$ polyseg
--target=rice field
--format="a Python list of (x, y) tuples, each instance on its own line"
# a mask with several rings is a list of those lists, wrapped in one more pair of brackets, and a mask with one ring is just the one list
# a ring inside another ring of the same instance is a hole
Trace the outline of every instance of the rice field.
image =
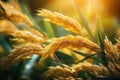
[[(89, 0), (81, 1), (83, 0), (66, 0), (65, 2), (61, 0), (57, 1), (49, 0), (51, 1), (45, 0), (35, 1), (33, 0), (29, 1), (29, 0), (23, 1), (25, 0), (0, 0), (0, 80), (120, 80), (120, 24), (119, 5), (116, 3), (120, 3), (118, 0), (112, 1), (115, 2), (111, 5), (112, 2), (109, 0), (104, 1), (102, 0), (96, 0), (93, 3)], [(40, 4), (42, 5), (38, 5), (38, 1)], [(69, 4), (65, 4), (66, 1)], [(115, 6), (112, 9), (111, 6)]]

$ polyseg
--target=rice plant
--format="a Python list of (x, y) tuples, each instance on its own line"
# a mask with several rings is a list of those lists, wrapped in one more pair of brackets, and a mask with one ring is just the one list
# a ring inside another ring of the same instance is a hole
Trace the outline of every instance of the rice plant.
[(108, 80), (110, 79), (115, 80), (119, 80), (120, 78), (120, 44), (119, 31), (119, 27), (116, 29), (115, 25), (114, 37), (111, 37), (107, 31), (102, 27), (100, 26), (102, 25), (101, 21), (102, 21), (98, 15), (96, 15), (95, 25), (96, 27), (94, 32), (90, 27), (89, 22), (87, 22), (87, 19), (83, 13), (82, 15), (82, 11), (78, 6), (78, 5), (74, 0), (73, 2), (75, 7), (79, 14), (79, 17), (83, 20), (81, 24), (77, 19), (74, 19), (68, 16), (58, 12), (45, 9), (39, 9), (38, 8), (36, 16), (40, 19), (39, 23), (37, 23), (37, 20), (31, 15), (29, 11), (29, 7), (25, 5), (24, 1), (17, 1), (11, 0), (3, 1), (5, 0), (0, 0), (0, 75), (1, 73), (0, 79), (3, 80), (59, 80)]

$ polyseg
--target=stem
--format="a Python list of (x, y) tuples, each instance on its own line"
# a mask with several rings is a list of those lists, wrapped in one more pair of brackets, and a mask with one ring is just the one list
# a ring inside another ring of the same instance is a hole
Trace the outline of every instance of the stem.
[(59, 59), (55, 54), (53, 54), (54, 58), (58, 63), (60, 66), (64, 68), (64, 66), (63, 66), (61, 61)]

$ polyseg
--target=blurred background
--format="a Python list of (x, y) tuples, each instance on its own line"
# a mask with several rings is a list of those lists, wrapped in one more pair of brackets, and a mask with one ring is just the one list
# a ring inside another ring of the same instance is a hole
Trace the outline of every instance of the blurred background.
[[(96, 13), (96, 11), (95, 13), (96, 9), (98, 11), (97, 13), (102, 14), (102, 13), (113, 16), (119, 18), (120, 18), (120, 1), (118, 0), (110, 1), (112, 0), (92, 0), (94, 1), (88, 0), (83, 0), (85, 1), (79, 0), (75, 0), (77, 4), (78, 4), (78, 5), (82, 10), (84, 13), (85, 14), (87, 14), (92, 15)], [(63, 13), (69, 15), (75, 15), (75, 11), (73, 6), (74, 4), (73, 2), (74, 0), (57, 0), (59, 1), (53, 0), (35, 0), (37, 1), (30, 0), (32, 1), (27, 0), (27, 2), (29, 5), (32, 12), (35, 13), (37, 9), (45, 8), (46, 9), (52, 10)]]
[[(32, 1), (34, 0), (28, 1), (30, 0), (26, 1), (26, 4), (27, 2), (30, 8), (30, 10), (33, 14), (34, 15), (36, 14), (36, 10), (44, 8), (49, 10), (59, 12), (70, 17), (77, 19), (83, 27), (85, 26), (89, 26), (92, 30), (93, 35), (97, 34), (96, 33), (96, 20), (98, 16), (100, 19), (101, 28), (102, 26), (104, 29), (104, 31), (109, 38), (112, 39), (116, 36), (114, 35), (119, 35), (119, 33), (118, 27), (120, 27), (120, 0), (91, 0), (93, 1), (89, 0), (40, 0)], [(118, 34), (116, 34), (117, 32)]]
[[(20, 8), (30, 17), (36, 22), (37, 22), (40, 27), (40, 28), (44, 30), (42, 20), (42, 18), (41, 18), (36, 15), (37, 11), (35, 10), (46, 9), (47, 9), (54, 12), (59, 12), (65, 15), (78, 20), (83, 27), (89, 27), (93, 35), (96, 37), (97, 33), (97, 29), (96, 31), (97, 26), (98, 26), (102, 27), (104, 32), (113, 43), (115, 43), (115, 38), (119, 37), (120, 35), (120, 0), (17, 0), (21, 7)], [(15, 64), (9, 69), (0, 73), (0, 80), (38, 80), (42, 80), (44, 79), (40, 76), (47, 70), (48, 70), (48, 66), (55, 65), (56, 65), (55, 61), (50, 61), (49, 59), (43, 67), (40, 68), (42, 69), (36, 68), (38, 64), (32, 64), (35, 63), (34, 58), (32, 63), (28, 61), (22, 61)], [(9, 36), (3, 36), (1, 33), (0, 35), (0, 57), (2, 57), (8, 55), (10, 50), (12, 49), (12, 45), (9, 40), (8, 41)], [(70, 64), (74, 62), (70, 56), (67, 56), (68, 61), (63, 60), (65, 58), (64, 55), (66, 54), (62, 54), (60, 59), (65, 63), (68, 64)], [(64, 29), (58, 28), (56, 28), (59, 30), (54, 30), (56, 34), (56, 36), (63, 36), (68, 32), (62, 33), (61, 32)], [(32, 66), (32, 70), (31, 68), (26, 72), (25, 64), (26, 65), (28, 65), (28, 62), (30, 65), (34, 65)], [(15, 1), (13, 0), (1, 0), (7, 2), (11, 1)], [(98, 25), (97, 23), (98, 19), (100, 23)], [(36, 62), (38, 58), (39, 57), (37, 57)], [(55, 25), (50, 24), (53, 26)], [(61, 55), (58, 53), (57, 53), (57, 54)], [(29, 75), (30, 78), (28, 78)], [(54, 29), (56, 29), (55, 27)], [(59, 31), (60, 29), (61, 31)], [(47, 64), (48, 63), (50, 64)], [(27, 79), (26, 77), (27, 76)]]

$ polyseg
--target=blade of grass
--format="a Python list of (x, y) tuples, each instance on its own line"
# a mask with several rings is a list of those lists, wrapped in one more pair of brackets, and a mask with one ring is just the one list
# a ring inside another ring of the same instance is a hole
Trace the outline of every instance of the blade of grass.
[[(96, 54), (92, 54), (92, 55), (85, 53), (73, 50), (73, 52), (74, 52), (85, 57), (88, 57), (92, 59), (97, 59), (96, 57), (94, 57)], [(91, 56), (91, 57), (88, 56)], [(93, 55), (93, 56), (92, 56)]]
[(43, 22), (45, 26), (46, 31), (49, 38), (54, 38), (55, 36), (55, 34), (52, 27), (51, 23), (48, 22), (44, 20)]
[(89, 37), (92, 41), (97, 42), (94, 38), (90, 29), (89, 23), (88, 22), (82, 11), (78, 5), (76, 1), (77, 0), (72, 0), (73, 4), (73, 5), (75, 9), (79, 15), (80, 18), (82, 22), (84, 27), (85, 27), (89, 34)]
[(101, 17), (96, 16), (96, 23), (98, 35), (99, 40), (100, 44), (101, 51), (98, 55), (98, 58), (100, 55), (100, 59), (99, 57), (101, 63), (108, 69), (111, 75), (114, 75), (112, 71), (109, 67), (108, 64), (109, 66), (109, 62), (107, 58), (106, 57), (105, 51), (104, 48), (105, 50), (104, 43), (105, 36), (101, 29), (100, 18)]
[(97, 15), (96, 20), (96, 24), (98, 36), (100, 45), (101, 51), (98, 56), (100, 56), (100, 61), (104, 66), (108, 67), (108, 61), (106, 57), (106, 55), (104, 51), (105, 46), (104, 48), (104, 42), (105, 36), (101, 29), (100, 19)]
[(54, 54), (53, 56), (54, 56), (55, 61), (57, 61), (60, 66), (64, 68), (64, 65), (63, 67), (62, 63), (58, 57)]
[(93, 58), (93, 56), (97, 55), (95, 54), (91, 54), (93, 55), (89, 55), (84, 58), (81, 60), (77, 62), (77, 64), (84, 61), (88, 59)]

